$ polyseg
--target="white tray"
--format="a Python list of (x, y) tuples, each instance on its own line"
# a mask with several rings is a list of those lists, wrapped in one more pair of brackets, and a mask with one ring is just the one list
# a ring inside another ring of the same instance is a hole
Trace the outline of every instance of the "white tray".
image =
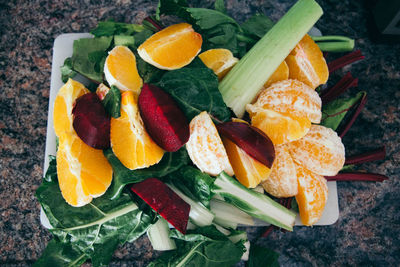
[[(48, 116), (46, 143), (44, 169), (44, 173), (46, 173), (49, 163), (48, 155), (56, 155), (56, 138), (53, 126), (53, 111), (54, 101), (58, 90), (62, 87), (61, 74), (60, 68), (66, 58), (72, 56), (73, 48), (73, 41), (80, 38), (85, 38), (92, 37), (92, 35), (88, 33), (71, 33), (67, 34), (60, 34), (55, 40), (53, 48), (53, 54), (51, 78), (50, 92)], [(322, 217), (316, 225), (330, 225), (336, 222), (339, 216), (338, 198), (336, 182), (328, 182), (329, 195), (327, 203)], [(47, 228), (52, 228), (42, 208), (40, 218), (42, 225)], [(269, 225), (262, 221), (256, 221), (256, 226), (262, 226)], [(297, 215), (296, 221), (296, 225), (302, 225)], [(313, 32), (316, 36), (319, 32)], [(81, 80), (79, 81), (83, 82), (85, 81)]]

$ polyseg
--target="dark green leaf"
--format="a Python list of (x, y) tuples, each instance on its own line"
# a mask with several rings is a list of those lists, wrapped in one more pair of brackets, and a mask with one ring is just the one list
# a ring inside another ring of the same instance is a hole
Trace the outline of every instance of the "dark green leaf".
[(43, 252), (40, 258), (35, 262), (34, 267), (55, 267), (53, 266), (61, 267), (65, 266), (66, 267), (79, 266), (83, 264), (89, 257), (82, 252), (65, 243), (62, 243), (53, 238), (47, 245), (46, 249)]
[(144, 28), (142, 25), (134, 24), (121, 23), (112, 21), (103, 21), (98, 23), (97, 27), (91, 31), (91, 35), (92, 34), (96, 37), (106, 36), (121, 35), (131, 35), (136, 32), (141, 32)]
[(245, 34), (257, 40), (261, 38), (274, 26), (274, 22), (271, 20), (266, 16), (262, 14), (256, 14), (251, 17), (245, 22), (241, 25), (241, 26)]
[(255, 244), (251, 244), (250, 250), (249, 259), (246, 265), (246, 267), (261, 267), (259, 266), (268, 267), (279, 267), (278, 258), (279, 258), (279, 254), (269, 249)]
[(135, 183), (142, 181), (147, 178), (151, 177), (155, 177), (160, 178), (168, 174), (177, 170), (188, 163), (189, 159), (185, 148), (182, 148), (176, 152), (171, 152), (165, 153), (162, 159), (159, 163), (148, 168), (143, 169), (131, 170), (125, 167), (113, 153), (111, 149), (104, 150), (104, 154), (110, 163), (113, 169), (113, 179), (112, 183), (110, 187), (107, 191), (106, 196), (112, 199), (116, 199), (121, 194), (122, 190), (126, 184)]
[(161, 77), (165, 72), (166, 71), (157, 68), (146, 62), (137, 54), (136, 53), (137, 67), (140, 76), (143, 80), (144, 83), (155, 83), (159, 81)]
[(322, 116), (321, 125), (336, 130), (342, 121), (345, 117), (345, 116), (352, 107), (361, 100), (366, 93), (362, 91), (355, 96), (350, 98), (343, 99), (345, 98), (340, 98), (332, 101), (322, 106)]
[(223, 0), (216, 0), (214, 4), (214, 8), (215, 10), (220, 12), (222, 13), (226, 13), (225, 1)]
[(164, 74), (157, 85), (172, 96), (178, 104), (188, 119), (190, 120), (203, 111), (206, 111), (215, 117), (222, 121), (226, 121), (230, 119), (231, 115), (230, 111), (224, 102), (221, 94), (218, 89), (218, 79), (214, 72), (208, 68), (198, 59), (196, 59), (189, 65), (181, 69), (170, 71)]
[(100, 37), (98, 38), (85, 38), (79, 39), (74, 41), (73, 48), (73, 54), (71, 60), (73, 69), (88, 78), (99, 83), (102, 82), (102, 79), (104, 63), (107, 54), (106, 52), (111, 45), (112, 37)]
[(61, 68), (61, 76), (62, 82), (66, 83), (67, 82), (69, 78), (74, 78), (77, 73), (77, 72), (73, 70), (72, 63), (72, 61), (70, 57), (66, 58), (62, 67)]
[(182, 17), (186, 15), (184, 14), (179, 14), (185, 12), (184, 8), (189, 6), (188, 5), (186, 1), (187, 0), (160, 0), (156, 11), (156, 19), (159, 20), (161, 15), (165, 14), (166, 15), (175, 15), (179, 17)]
[(291, 201), (291, 210), (297, 213), (299, 213), (298, 202), (297, 204), (296, 198), (293, 197)]
[(111, 86), (110, 90), (108, 92), (102, 102), (107, 112), (111, 117), (115, 118), (119, 118), (121, 114), (120, 112), (121, 102), (121, 94), (119, 90), (116, 86)]
[(155, 32), (150, 31), (152, 30), (145, 29), (144, 30), (135, 34), (134, 35), (135, 42), (135, 46), (138, 47), (147, 39)]
[(211, 187), (214, 181), (210, 176), (202, 172), (198, 169), (190, 166), (185, 166), (169, 175), (169, 181), (183, 193), (191, 198), (201, 202), (204, 206), (209, 207), (209, 202), (212, 196)]
[(115, 35), (114, 38), (114, 46), (130, 46), (134, 47), (135, 45), (135, 40), (134, 36), (119, 35)]
[(56, 181), (57, 179), (57, 172), (56, 161), (56, 157), (52, 155), (49, 155), (49, 165), (47, 170), (43, 179), (48, 182)]

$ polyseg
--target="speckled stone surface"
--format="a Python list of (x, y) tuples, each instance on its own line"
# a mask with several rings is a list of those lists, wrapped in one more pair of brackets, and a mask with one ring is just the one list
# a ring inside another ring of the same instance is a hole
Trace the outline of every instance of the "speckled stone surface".
[[(109, 18), (124, 22), (140, 22), (148, 14), (154, 14), (157, 2), (148, 0), (86, 1), (8, 1), (0, 0), (0, 168), (0, 266), (24, 266), (33, 264), (44, 249), (51, 236), (49, 232), (41, 226), (39, 221), (40, 205), (33, 196), (41, 181), (44, 156), (53, 40), (61, 33), (78, 32), (87, 32), (101, 20)], [(334, 74), (330, 81), (334, 81), (350, 69), (353, 75), (360, 78), (358, 88), (369, 92), (369, 101), (353, 127), (343, 140), (349, 155), (385, 145), (387, 149), (387, 160), (360, 165), (360, 169), (387, 175), (391, 179), (382, 183), (354, 182), (343, 182), (338, 184), (340, 219), (332, 226), (296, 227), (293, 233), (273, 232), (268, 238), (256, 240), (264, 228), (247, 228), (251, 240), (272, 248), (281, 254), (280, 263), (284, 266), (394, 266), (400, 263), (400, 134), (400, 45), (389, 45), (375, 44), (370, 41), (366, 27), (367, 8), (359, 1), (320, 1), (325, 13), (317, 25), (323, 33), (345, 35), (356, 39), (356, 48), (360, 48), (367, 59)], [(235, 18), (241, 21), (258, 11), (269, 15), (276, 21), (294, 1), (227, 1), (228, 12)], [(158, 254), (153, 252), (147, 237), (142, 237), (134, 243), (125, 245), (115, 252), (111, 266), (144, 266)], [(211, 7), (213, 0), (192, 2), (194, 6)], [(349, 93), (354, 93), (357, 89), (353, 88)]]

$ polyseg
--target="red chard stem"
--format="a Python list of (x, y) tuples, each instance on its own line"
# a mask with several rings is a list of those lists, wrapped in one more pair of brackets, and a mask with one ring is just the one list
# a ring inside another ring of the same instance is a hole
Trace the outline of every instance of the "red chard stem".
[(356, 50), (356, 51), (350, 53), (333, 61), (329, 63), (328, 64), (328, 68), (330, 73), (342, 68), (345, 66), (357, 61), (361, 60), (365, 58), (362, 54), (360, 50)]
[(261, 236), (264, 237), (264, 238), (269, 236), (272, 231), (273, 231), (274, 227), (275, 226), (271, 225), (269, 226), (268, 226), (266, 230)]
[(163, 29), (163, 26), (161, 25), (157, 22), (150, 16), (148, 17), (147, 17), (143, 20), (145, 20), (151, 24), (159, 31)]
[(343, 138), (345, 134), (346, 134), (353, 124), (360, 113), (364, 107), (367, 101), (367, 96), (366, 94), (361, 98), (360, 103), (350, 119), (344, 126), (338, 135), (342, 138)]
[(353, 172), (346, 172), (344, 173), (340, 173), (335, 176), (326, 176), (324, 177), (328, 180), (326, 181), (368, 181), (383, 182), (383, 181), (388, 179), (389, 178), (385, 176), (380, 174), (369, 173)]
[(353, 78), (350, 72), (347, 72), (345, 76), (338, 82), (335, 85), (328, 89), (323, 92), (322, 93), (321, 98), (323, 105), (333, 100), (346, 91), (350, 88), (352, 87), (356, 87), (358, 84), (358, 78)]
[(359, 164), (363, 163), (368, 162), (379, 160), (383, 160), (386, 156), (386, 150), (384, 146), (381, 147), (372, 151), (370, 151), (357, 155), (346, 158), (345, 163), (345, 165)]

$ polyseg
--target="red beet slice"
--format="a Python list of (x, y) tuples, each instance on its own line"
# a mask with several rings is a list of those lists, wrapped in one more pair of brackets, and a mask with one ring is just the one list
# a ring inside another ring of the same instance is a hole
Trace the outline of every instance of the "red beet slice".
[(251, 156), (265, 165), (269, 168), (271, 168), (275, 157), (275, 152), (273, 144), (269, 137), (262, 132), (258, 129), (252, 126), (245, 123), (239, 122), (225, 122), (217, 125), (218, 132), (222, 135), (229, 139)]
[(190, 205), (183, 200), (173, 191), (169, 187), (159, 180), (155, 178), (148, 178), (141, 182), (132, 185), (131, 190), (135, 193), (141, 198), (165, 219), (179, 231), (185, 235), (189, 217)]
[(88, 93), (83, 95), (76, 100), (72, 113), (74, 117), (73, 122), (73, 127), (78, 135), (82, 140), (83, 142), (92, 147), (98, 149), (106, 149), (110, 147), (110, 118), (101, 102), (96, 93)]
[(139, 110), (146, 129), (149, 134), (156, 143), (165, 150), (171, 152), (175, 152), (180, 148), (188, 141), (190, 133), (188, 121), (185, 116), (171, 96), (156, 86), (147, 84), (144, 84), (138, 99)]

